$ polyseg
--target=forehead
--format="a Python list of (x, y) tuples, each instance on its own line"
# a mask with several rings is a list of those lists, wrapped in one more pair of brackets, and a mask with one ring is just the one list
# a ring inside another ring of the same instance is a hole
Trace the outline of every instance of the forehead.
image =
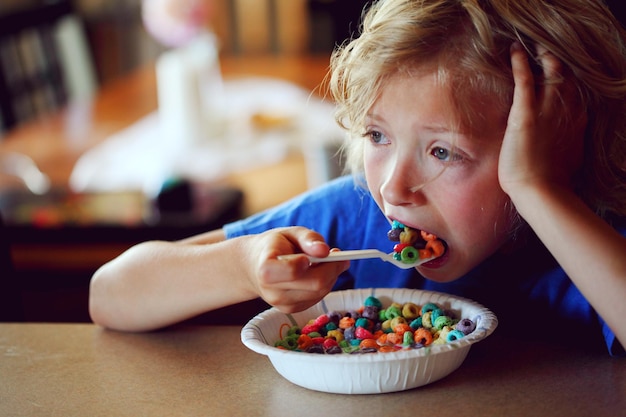
[(405, 103), (410, 107), (407, 111), (420, 111), (428, 114), (431, 119), (435, 119), (459, 132), (481, 136), (485, 130), (501, 130), (505, 129), (509, 106), (503, 106), (499, 97), (494, 93), (488, 93), (481, 90), (467, 77), (457, 74), (452, 74), (432, 66), (422, 66), (409, 70), (400, 70), (388, 75), (381, 84), (378, 98), (370, 110), (376, 110), (380, 106), (391, 103), (395, 100)]

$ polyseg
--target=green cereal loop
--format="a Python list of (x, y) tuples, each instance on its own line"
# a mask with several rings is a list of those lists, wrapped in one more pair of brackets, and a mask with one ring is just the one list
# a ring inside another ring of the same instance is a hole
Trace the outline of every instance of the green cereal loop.
[(387, 319), (392, 319), (396, 317), (401, 316), (401, 311), (399, 307), (395, 306), (390, 306), (390, 307), (386, 309), (385, 315)]
[(413, 333), (409, 331), (406, 331), (403, 335), (403, 345), (407, 346), (413, 344), (414, 342)]
[(440, 308), (436, 308), (431, 311), (431, 322), (434, 324), (436, 322), (437, 318), (445, 314), (443, 312)]
[(450, 326), (454, 323), (452, 319), (450, 317), (446, 316), (439, 316), (434, 320), (433, 327), (434, 327), (439, 330), (443, 329), (446, 326)]
[(342, 347), (343, 352), (347, 353), (351, 353), (359, 350), (360, 349), (358, 343), (357, 345), (353, 345), (349, 344), (348, 346), (344, 347)]
[(419, 255), (418, 251), (415, 247), (411, 246), (407, 246), (401, 250), (400, 257), (402, 262), (407, 264), (411, 264), (417, 262), (419, 259)]
[(275, 343), (275, 347), (282, 347), (289, 350), (296, 350), (298, 346), (297, 339), (297, 337), (292, 336), (288, 336), (283, 339), (278, 341)]
[(291, 327), (290, 327), (288, 331), (287, 332), (287, 336), (294, 335), (300, 335), (301, 333), (301, 329), (299, 326), (295, 325)]

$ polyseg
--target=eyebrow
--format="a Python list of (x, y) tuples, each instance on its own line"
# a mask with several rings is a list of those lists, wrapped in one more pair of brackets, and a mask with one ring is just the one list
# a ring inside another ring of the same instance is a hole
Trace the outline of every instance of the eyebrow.
[[(419, 128), (433, 133), (443, 133), (461, 135), (468, 135), (468, 132), (460, 129), (454, 129), (441, 125), (426, 125)], [(384, 118), (380, 117), (375, 114), (371, 113), (367, 113), (364, 119), (366, 123), (369, 119), (375, 122), (382, 121), (384, 122)]]

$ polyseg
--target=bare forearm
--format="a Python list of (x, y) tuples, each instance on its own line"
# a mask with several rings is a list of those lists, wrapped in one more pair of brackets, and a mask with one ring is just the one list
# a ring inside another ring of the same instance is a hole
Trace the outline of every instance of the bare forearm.
[(557, 189), (537, 189), (520, 195), (514, 202), (519, 212), (533, 229), (576, 285), (612, 329), (622, 344), (626, 346), (626, 323), (623, 319), (626, 315), (626, 239), (589, 209), (576, 195), (569, 191)]
[(244, 276), (244, 272), (234, 270), (241, 267), (240, 262), (229, 262), (234, 253), (239, 253), (233, 248), (238, 244), (235, 240), (211, 244), (199, 245), (165, 242), (147, 242), (136, 246), (99, 269), (92, 279), (90, 293), (90, 312), (95, 323), (106, 327), (129, 331), (143, 331), (162, 327), (220, 307), (254, 298), (254, 293), (245, 287), (245, 279), (236, 279)]

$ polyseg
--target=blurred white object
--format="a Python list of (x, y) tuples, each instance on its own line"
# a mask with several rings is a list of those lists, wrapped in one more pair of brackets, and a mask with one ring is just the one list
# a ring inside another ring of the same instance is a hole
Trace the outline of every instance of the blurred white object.
[(221, 118), (220, 113), (220, 104), (222, 93), (222, 84), (217, 47), (217, 42), (213, 34), (204, 32), (185, 46), (165, 52), (158, 58), (156, 65), (158, 100), (159, 114), (161, 126), (169, 140), (177, 142), (185, 142), (180, 145), (199, 143), (206, 139), (210, 131), (218, 128)]
[(68, 16), (60, 21), (59, 25), (55, 34), (55, 39), (59, 47), (59, 58), (62, 63), (64, 85), (67, 86), (69, 101), (83, 101), (92, 97), (97, 89), (96, 73), (85, 33), (81, 23), (75, 16)]
[(303, 151), (307, 163), (308, 185), (314, 187), (329, 179), (327, 164), (319, 155), (330, 146), (337, 148), (345, 136), (334, 121), (334, 105), (313, 96), (308, 91), (286, 81), (270, 78), (252, 77), (224, 81), (220, 108), (223, 125), (203, 131), (205, 138), (201, 141), (175, 141), (163, 127), (161, 110), (148, 115), (129, 127), (115, 134), (80, 157), (70, 177), (70, 186), (75, 191), (122, 191), (141, 190), (149, 195), (158, 190), (165, 180), (172, 177), (186, 178), (201, 181), (217, 180), (234, 172), (252, 169), (282, 161), (292, 150)]
[(34, 194), (41, 195), (49, 191), (50, 187), (50, 181), (47, 175), (41, 172), (34, 161), (29, 157), (23, 154), (12, 152), (0, 156), (0, 167), (2, 168), (2, 172), (19, 178), (30, 191)]

